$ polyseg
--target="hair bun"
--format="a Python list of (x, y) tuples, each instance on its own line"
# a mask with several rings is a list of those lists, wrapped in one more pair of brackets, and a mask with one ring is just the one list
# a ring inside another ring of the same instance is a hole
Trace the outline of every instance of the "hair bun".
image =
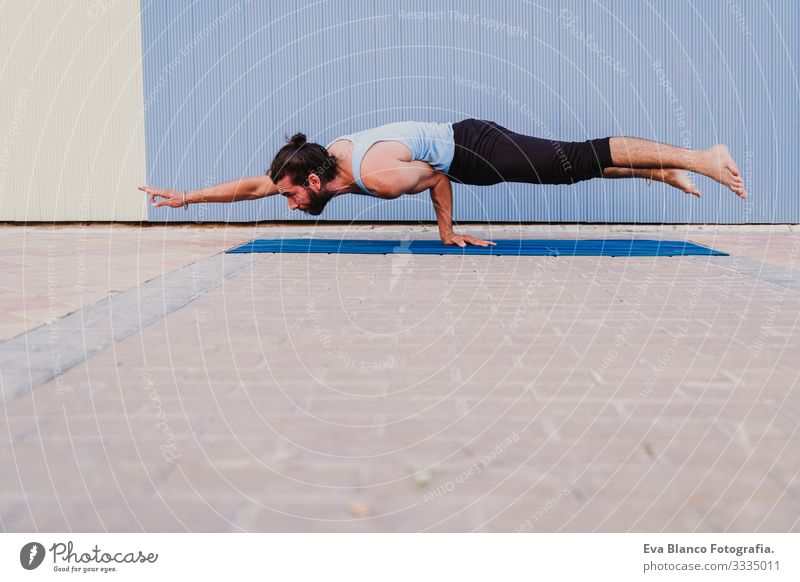
[(307, 139), (305, 134), (298, 132), (291, 137), (288, 142), (291, 145), (295, 147), (301, 147), (307, 143)]

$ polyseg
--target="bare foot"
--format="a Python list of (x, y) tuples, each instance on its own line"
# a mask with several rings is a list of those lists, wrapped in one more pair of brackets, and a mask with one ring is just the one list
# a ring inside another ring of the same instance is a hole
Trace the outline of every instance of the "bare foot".
[(699, 161), (695, 169), (695, 171), (713, 179), (718, 182), (726, 186), (743, 199), (747, 197), (744, 188), (744, 183), (740, 174), (739, 170), (728, 149), (724, 144), (718, 144), (699, 153)]
[(701, 194), (693, 182), (689, 173), (684, 170), (674, 169), (660, 170), (661, 174), (659, 178), (655, 174), (653, 179), (658, 179), (663, 182), (672, 186), (686, 193), (701, 197)]

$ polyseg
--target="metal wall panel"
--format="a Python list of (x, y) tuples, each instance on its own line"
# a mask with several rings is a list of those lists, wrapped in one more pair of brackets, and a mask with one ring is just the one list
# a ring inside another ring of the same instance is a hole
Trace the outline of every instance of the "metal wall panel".
[(146, 179), (144, 133), (140, 11), (138, 3), (112, 0), (89, 0), (82, 2), (4, 2), (0, 8), (0, 221), (135, 220), (146, 220), (148, 206), (136, 186)]
[[(161, 2), (142, 0), (148, 180), (152, 184), (184, 190), (265, 171), (285, 136), (300, 130), (323, 144), (338, 135), (397, 120), (452, 121), (467, 117), (489, 118), (516, 131), (563, 140), (581, 140), (610, 135), (633, 135), (699, 149), (726, 142), (737, 160), (752, 194), (746, 203), (706, 178), (697, 178), (704, 196), (700, 201), (657, 183), (648, 189), (642, 180), (594, 180), (570, 187), (507, 184), (481, 188), (456, 186), (456, 220), (718, 223), (800, 222), (800, 203), (794, 189), (800, 169), (796, 159), (800, 102), (797, 74), (800, 4), (794, 1), (710, 2), (698, 0), (577, 2), (377, 1), (373, 2), (317, 1), (269, 2), (237, 0)], [(320, 220), (436, 220), (427, 193), (389, 201), (350, 195), (332, 201)], [(262, 200), (225, 205), (197, 205), (186, 211), (162, 208), (149, 210), (150, 220), (317, 220), (289, 210), (280, 196)]]

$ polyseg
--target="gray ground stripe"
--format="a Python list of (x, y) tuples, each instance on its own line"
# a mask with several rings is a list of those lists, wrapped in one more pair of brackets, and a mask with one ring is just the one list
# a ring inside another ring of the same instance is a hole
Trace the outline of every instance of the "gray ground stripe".
[(226, 279), (273, 255), (219, 253), (77, 311), (0, 344), (0, 388), (5, 403), (51, 380), (117, 341), (129, 336), (146, 326), (181, 308), (222, 283)]
[(793, 290), (800, 291), (800, 271), (787, 267), (780, 267), (763, 262), (736, 255), (720, 256), (699, 257), (696, 259), (731, 270), (761, 282), (769, 283)]

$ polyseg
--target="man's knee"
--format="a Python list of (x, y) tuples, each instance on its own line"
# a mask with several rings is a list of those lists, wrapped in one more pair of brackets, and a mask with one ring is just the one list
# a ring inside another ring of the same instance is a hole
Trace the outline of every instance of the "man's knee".
[(563, 163), (567, 176), (572, 176), (575, 181), (579, 181), (602, 176), (605, 168), (613, 166), (610, 149), (610, 138), (606, 137), (578, 142), (570, 142), (568, 147), (569, 153)]

